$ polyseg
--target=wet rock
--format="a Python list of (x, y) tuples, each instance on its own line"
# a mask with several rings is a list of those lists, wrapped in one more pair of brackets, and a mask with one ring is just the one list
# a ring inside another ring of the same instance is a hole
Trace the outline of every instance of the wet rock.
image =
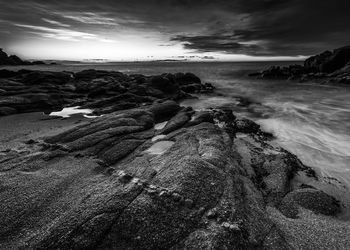
[(162, 102), (154, 103), (149, 109), (151, 113), (152, 111), (156, 123), (161, 122), (168, 119), (178, 112), (180, 110), (180, 106), (174, 101), (164, 101), (166, 102)]
[(237, 119), (235, 122), (235, 127), (237, 132), (246, 133), (256, 133), (260, 131), (260, 126), (254, 122), (250, 120), (244, 118), (242, 119)]
[(197, 125), (204, 122), (214, 123), (214, 116), (213, 112), (207, 111), (199, 111), (192, 115), (191, 120), (184, 126), (192, 126)]
[(279, 208), (282, 213), (288, 217), (292, 218), (296, 218), (298, 214), (298, 208), (299, 206), (312, 211), (318, 214), (322, 214), (330, 216), (334, 216), (340, 212), (340, 207), (339, 203), (336, 199), (322, 191), (312, 188), (302, 188), (304, 189), (299, 189), (289, 193), (284, 197), (281, 204)]
[(189, 110), (188, 108), (181, 111), (168, 121), (163, 129), (161, 129), (159, 133), (162, 134), (167, 134), (175, 130), (180, 128), (186, 124), (191, 118), (191, 115), (195, 112), (190, 108)]
[(213, 84), (209, 83), (205, 83), (203, 87), (201, 92), (204, 93), (210, 92), (209, 93), (214, 91), (215, 87), (214, 88)]

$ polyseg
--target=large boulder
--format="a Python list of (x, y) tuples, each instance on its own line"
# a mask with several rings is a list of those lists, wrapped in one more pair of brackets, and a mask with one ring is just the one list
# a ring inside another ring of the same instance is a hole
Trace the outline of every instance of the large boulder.
[(8, 56), (10, 57), (8, 58), (11, 64), (14, 65), (21, 65), (25, 64), (25, 62), (17, 56), (15, 55), (10, 55), (12, 56)]
[(15, 55), (8, 56), (7, 53), (5, 53), (0, 47), (0, 65), (28, 65), (32, 64), (30, 62), (24, 61), (17, 56)]
[(195, 75), (192, 73), (177, 73), (173, 76), (175, 76), (175, 80), (179, 83), (179, 85), (198, 84), (202, 83), (201, 82), (200, 78)]
[(346, 46), (334, 50), (333, 52), (328, 51), (324, 52), (319, 55), (313, 56), (307, 59), (304, 64), (305, 67), (314, 71), (320, 72), (331, 73), (345, 66), (350, 60), (350, 46)]
[(10, 65), (10, 62), (7, 54), (1, 49), (0, 50), (0, 65)]
[(178, 94), (179, 92), (179, 87), (177, 83), (170, 78), (163, 76), (155, 76), (151, 78), (150, 82), (150, 86), (163, 92), (167, 94)]
[(314, 213), (328, 215), (337, 215), (340, 211), (340, 206), (338, 201), (333, 197), (320, 190), (312, 188), (305, 188), (303, 189), (299, 189), (289, 193), (284, 197), (280, 206), (280, 211), (288, 217), (292, 218), (296, 218), (298, 214), (298, 207), (302, 207), (309, 210), (313, 211)]
[(246, 133), (257, 133), (259, 130), (260, 132), (260, 125), (259, 125), (254, 122), (250, 120), (245, 118), (240, 118), (242, 119), (237, 119), (235, 123), (235, 127), (237, 132)]

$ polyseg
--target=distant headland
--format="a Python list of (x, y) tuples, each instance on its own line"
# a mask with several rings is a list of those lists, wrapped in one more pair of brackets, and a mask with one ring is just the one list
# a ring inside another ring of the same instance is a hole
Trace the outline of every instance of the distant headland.
[(45, 62), (41, 61), (25, 61), (15, 55), (11, 55), (9, 56), (6, 52), (5, 53), (1, 47), (0, 50), (0, 66), (4, 66), (11, 65), (9, 66), (27, 65), (42, 65), (46, 64)]
[(304, 61), (304, 65), (292, 65), (285, 67), (273, 66), (266, 70), (255, 73), (250, 74), (250, 76), (254, 76), (260, 79), (281, 79), (296, 80), (302, 82), (311, 81), (315, 81), (327, 83), (337, 83), (350, 84), (350, 46), (345, 46), (331, 51), (326, 51), (320, 54), (310, 57)]

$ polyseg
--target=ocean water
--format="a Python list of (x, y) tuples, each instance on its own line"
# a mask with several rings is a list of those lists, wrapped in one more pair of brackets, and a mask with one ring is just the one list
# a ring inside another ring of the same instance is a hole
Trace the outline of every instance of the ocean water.
[[(189, 105), (196, 109), (224, 106), (231, 106), (239, 116), (246, 116), (256, 121), (267, 131), (271, 132), (277, 137), (276, 141), (285, 148), (298, 156), (303, 163), (314, 168), (324, 177), (336, 178), (345, 193), (349, 194), (350, 180), (350, 86), (340, 85), (332, 85), (313, 83), (300, 83), (277, 80), (257, 80), (247, 76), (248, 73), (269, 67), (271, 65), (287, 65), (291, 62), (228, 63), (224, 62), (210, 62), (206, 63), (188, 62), (153, 62), (143, 63), (134, 63), (82, 64), (72, 64), (49, 66), (29, 66), (25, 68), (43, 70), (60, 71), (64, 70), (75, 72), (89, 68), (119, 71), (130, 74), (139, 73), (149, 75), (154, 74), (182, 72), (191, 72), (196, 74), (205, 82), (209, 82), (215, 85), (217, 89), (214, 95), (198, 96), (198, 99), (185, 101), (182, 105)], [(242, 98), (246, 101), (246, 105), (236, 106)], [(13, 70), (20, 67), (12, 67)]]

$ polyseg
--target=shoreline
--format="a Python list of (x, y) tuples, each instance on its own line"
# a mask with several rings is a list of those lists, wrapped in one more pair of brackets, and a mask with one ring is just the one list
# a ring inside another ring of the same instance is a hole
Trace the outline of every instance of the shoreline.
[[(313, 170), (300, 163), (296, 156), (271, 142), (271, 135), (262, 131), (259, 125), (250, 120), (236, 117), (234, 113), (226, 108), (196, 111), (189, 107), (180, 107), (178, 103), (196, 93), (211, 93), (215, 88), (210, 84), (203, 84), (199, 78), (192, 74), (165, 74), (158, 76), (126, 75), (121, 73), (91, 70), (74, 74), (45, 72), (25, 72), (3, 80), (7, 98), (0, 101), (0, 109), (5, 116), (0, 118), (0, 130), (7, 131), (0, 140), (9, 143), (0, 153), (2, 187), (0, 195), (7, 202), (1, 205), (3, 222), (1, 234), (6, 235), (0, 246), (13, 247), (51, 248), (69, 246), (73, 248), (92, 247), (107, 248), (114, 245), (137, 248), (142, 245), (148, 248), (176, 246), (180, 248), (191, 247), (201, 247), (202, 242), (230, 247), (325, 247), (336, 238), (340, 247), (346, 247), (350, 224), (346, 221), (340, 222), (337, 217), (342, 207), (333, 197), (310, 185), (310, 180), (318, 180)], [(74, 116), (70, 118), (45, 120), (42, 114), (29, 112), (53, 109), (76, 104), (84, 108), (94, 109), (94, 114), (104, 116), (91, 119)], [(11, 127), (24, 119), (22, 134), (15, 134), (21, 127)], [(154, 155), (152, 147), (159, 142), (166, 142)], [(328, 230), (317, 228), (321, 225), (328, 226)], [(333, 230), (340, 230), (340, 234), (334, 235)], [(15, 219), (20, 212), (24, 217)], [(294, 178), (302, 173), (304, 178)], [(162, 126), (154, 126), (167, 121)]]

